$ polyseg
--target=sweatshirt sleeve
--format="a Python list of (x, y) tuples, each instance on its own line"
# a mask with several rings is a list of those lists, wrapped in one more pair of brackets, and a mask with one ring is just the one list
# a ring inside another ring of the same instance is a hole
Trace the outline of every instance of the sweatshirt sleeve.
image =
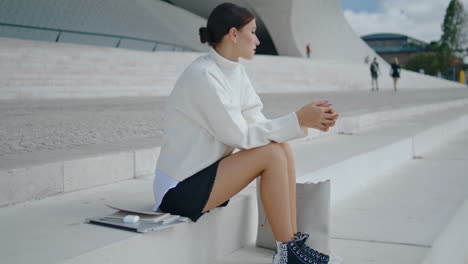
[(257, 99), (252, 98), (252, 103), (247, 105), (247, 115), (251, 122), (248, 122), (244, 117), (241, 104), (233, 102), (232, 97), (229, 92), (214, 75), (206, 71), (203, 75), (202, 82), (197, 91), (192, 94), (192, 99), (197, 110), (195, 114), (199, 118), (199, 123), (213, 135), (217, 139), (227, 145), (242, 149), (249, 149), (268, 144), (272, 141), (280, 143), (305, 136), (306, 132), (302, 129), (294, 112), (278, 118), (270, 120), (266, 119), (260, 112), (261, 108), (261, 102), (257, 95)]
[(252, 86), (250, 81), (247, 76), (246, 83), (244, 89), (245, 90), (244, 95), (242, 101), (242, 113), (247, 122), (249, 123), (262, 122), (268, 119), (262, 114), (263, 104)]

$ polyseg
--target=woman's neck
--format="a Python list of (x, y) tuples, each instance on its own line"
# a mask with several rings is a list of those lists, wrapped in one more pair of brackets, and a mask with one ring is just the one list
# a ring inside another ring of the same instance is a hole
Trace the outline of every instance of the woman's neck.
[(220, 44), (215, 47), (216, 52), (222, 56), (227, 59), (235, 62), (239, 62), (239, 56), (238, 56), (233, 48), (227, 45), (222, 45)]

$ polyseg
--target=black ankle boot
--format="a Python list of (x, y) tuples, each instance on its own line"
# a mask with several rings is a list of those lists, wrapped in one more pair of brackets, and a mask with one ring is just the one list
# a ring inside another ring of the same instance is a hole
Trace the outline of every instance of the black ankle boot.
[[(286, 254), (277, 253), (273, 259), (273, 264), (328, 264), (328, 256), (322, 254), (308, 247), (305, 242), (309, 236), (306, 234), (301, 234), (299, 233), (294, 236), (297, 239), (286, 242), (281, 243), (281, 246)], [(327, 259), (323, 258), (326, 256)]]
[(327, 264), (329, 261), (329, 256), (323, 253), (317, 251), (305, 245), (306, 240), (309, 238), (309, 234), (299, 232), (293, 235), (298, 239), (298, 243), (303, 246), (303, 251), (304, 251), (310, 255), (310, 256), (315, 258), (320, 261), (320, 264)]

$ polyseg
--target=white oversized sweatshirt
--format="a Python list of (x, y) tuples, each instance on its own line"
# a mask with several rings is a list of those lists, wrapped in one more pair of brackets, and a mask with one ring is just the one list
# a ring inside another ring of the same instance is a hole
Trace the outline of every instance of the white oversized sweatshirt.
[(168, 100), (162, 122), (163, 138), (160, 155), (157, 164), (157, 170), (175, 181), (179, 182), (207, 167), (221, 158), (232, 153), (235, 148), (242, 149), (249, 149), (265, 145), (273, 141), (280, 143), (307, 135), (307, 129), (300, 127), (296, 114), (293, 112), (279, 118), (268, 120), (261, 112), (263, 105), (251, 84), (244, 67), (238, 62), (230, 61), (211, 49), (207, 55), (198, 58), (188, 66), (178, 79)]

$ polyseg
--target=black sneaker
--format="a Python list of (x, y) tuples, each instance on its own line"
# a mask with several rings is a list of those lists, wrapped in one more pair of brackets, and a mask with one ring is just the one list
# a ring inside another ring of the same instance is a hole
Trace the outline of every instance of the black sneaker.
[(328, 262), (324, 262), (317, 257), (312, 257), (306, 250), (310, 248), (305, 245), (305, 241), (309, 236), (303, 236), (291, 241), (281, 243), (281, 246), (285, 249), (286, 254), (282, 255), (278, 253), (274, 256), (273, 260), (273, 264), (325, 264)]
[(295, 236), (297, 240), (299, 245), (301, 246), (303, 251), (312, 257), (318, 260), (320, 264), (328, 264), (329, 260), (329, 256), (323, 253), (317, 251), (305, 245), (306, 240), (309, 238), (309, 235), (305, 233), (303, 234), (300, 232), (297, 233), (293, 235)]

